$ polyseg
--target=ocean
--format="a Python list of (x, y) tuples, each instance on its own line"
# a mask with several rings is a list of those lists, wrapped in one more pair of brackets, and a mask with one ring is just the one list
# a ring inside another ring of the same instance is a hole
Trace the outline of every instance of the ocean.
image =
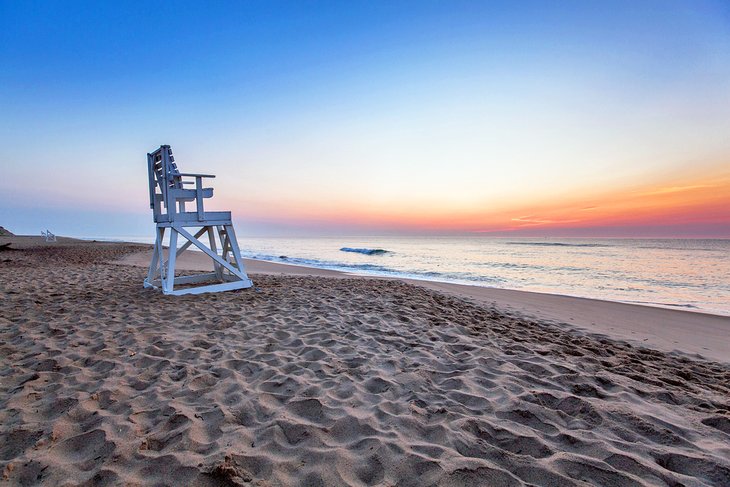
[[(540, 238), (440, 237), (373, 237), (251, 238), (239, 237), (243, 256), (264, 260), (339, 270), (362, 275), (399, 277), (551, 293), (730, 315), (730, 240), (716, 239), (572, 239)], [(149, 243), (152, 239), (130, 239)]]

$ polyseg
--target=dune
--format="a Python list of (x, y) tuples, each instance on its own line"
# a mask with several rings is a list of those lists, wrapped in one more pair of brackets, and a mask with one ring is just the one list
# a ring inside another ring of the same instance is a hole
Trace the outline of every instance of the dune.
[(730, 485), (730, 365), (682, 352), (642, 347), (554, 319), (539, 319), (518, 313), (519, 302), (509, 309), (476, 297), (396, 280), (357, 278), (349, 275), (250, 263), (256, 289), (195, 296), (169, 297), (140, 286), (146, 269), (128, 264), (141, 256), (144, 246), (59, 240), (54, 246), (9, 236), (12, 250), (0, 252), (0, 291), (3, 303), (0, 323), (0, 469), (7, 485), (439, 485), (556, 486), (603, 485)]

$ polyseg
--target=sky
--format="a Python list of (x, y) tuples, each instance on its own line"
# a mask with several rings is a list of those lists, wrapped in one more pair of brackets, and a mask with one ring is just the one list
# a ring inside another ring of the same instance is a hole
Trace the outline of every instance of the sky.
[(183, 172), (216, 173), (214, 198), (205, 201), (208, 209), (231, 210), (240, 236), (362, 235), (454, 235), (592, 237), (730, 237), (730, 4), (724, 1), (490, 2), (435, 1), (291, 2), (45, 2), (0, 0), (0, 224), (17, 233), (37, 233), (46, 228), (65, 236), (146, 236), (154, 233), (147, 193), (146, 153), (169, 143)]

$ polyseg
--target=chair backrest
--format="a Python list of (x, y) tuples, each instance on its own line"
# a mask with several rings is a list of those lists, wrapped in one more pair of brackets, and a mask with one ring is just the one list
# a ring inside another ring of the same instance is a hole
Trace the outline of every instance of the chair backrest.
[(159, 188), (161, 199), (166, 209), (168, 206), (168, 189), (182, 189), (182, 183), (179, 170), (175, 162), (170, 145), (162, 145), (159, 149), (147, 154), (148, 158), (148, 168), (150, 199), (150, 207), (155, 210), (157, 188)]

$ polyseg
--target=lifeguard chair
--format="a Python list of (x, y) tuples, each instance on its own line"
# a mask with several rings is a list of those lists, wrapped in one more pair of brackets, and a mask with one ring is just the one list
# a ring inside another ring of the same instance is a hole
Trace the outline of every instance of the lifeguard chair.
[(44, 230), (46, 231), (41, 231), (41, 235), (45, 240), (46, 242), (51, 243), (57, 242), (57, 240), (56, 235), (51, 232), (49, 231), (51, 230)]
[[(161, 288), (165, 295), (195, 294), (247, 288), (254, 285), (246, 274), (232, 222), (231, 212), (204, 211), (204, 199), (213, 197), (213, 188), (203, 188), (203, 179), (216, 177), (205, 174), (181, 173), (176, 166), (170, 145), (162, 145), (159, 149), (147, 154), (150, 205), (156, 225), (156, 241), (147, 277), (144, 282), (144, 288)], [(175, 276), (176, 259), (193, 244), (212, 259), (213, 272), (186, 276)], [(166, 259), (163, 251), (163, 240), (169, 228), (169, 247)], [(187, 240), (178, 249), (178, 240), (180, 236)], [(198, 239), (207, 234), (208, 246)], [(218, 255), (216, 233), (219, 240), (222, 255)], [(186, 204), (194, 204), (194, 211), (187, 211)], [(176, 285), (186, 286), (175, 290)], [(197, 229), (188, 232), (187, 228)]]

